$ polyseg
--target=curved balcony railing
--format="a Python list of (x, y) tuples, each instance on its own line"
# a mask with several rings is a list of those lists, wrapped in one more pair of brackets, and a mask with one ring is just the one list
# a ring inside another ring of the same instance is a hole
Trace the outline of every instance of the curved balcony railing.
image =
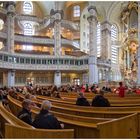
[(97, 65), (98, 65), (106, 67), (111, 67), (111, 61), (109, 60), (103, 60), (99, 58), (97, 60)]
[[(75, 70), (75, 71), (79, 70), (83, 71), (88, 70), (88, 56), (77, 57), (71, 56), (61, 56), (58, 58), (56, 58), (56, 56), (37, 55), (21, 54), (16, 53), (12, 54), (7, 52), (4, 52), (0, 51), (0, 68), (9, 69), (15, 69), (23, 70), (21, 69), (30, 70)], [(108, 67), (111, 67), (111, 63), (110, 61), (106, 61), (100, 60), (98, 58), (97, 63), (98, 67), (100, 65)]]
[(0, 13), (6, 15), (7, 14), (7, 10), (3, 9), (5, 8), (0, 7)]
[(20, 21), (24, 20), (25, 21), (31, 21), (38, 22), (39, 23), (43, 21), (43, 20), (35, 16), (21, 15), (16, 15), (16, 19)]
[(46, 29), (50, 27), (52, 22), (49, 16), (48, 19), (46, 16), (46, 19), (45, 17), (42, 23), (42, 24), (39, 25), (36, 29), (36, 31), (40, 31), (44, 29), (45, 27)]
[[(71, 21), (65, 20), (61, 20), (61, 26), (67, 28), (71, 30), (79, 31), (80, 29), (79, 25), (78, 25), (75, 23)], [(43, 29), (49, 27), (47, 28), (52, 27), (53, 24), (51, 23), (53, 23), (55, 19), (53, 18), (47, 17), (49, 18), (44, 19), (43, 24), (40, 25), (37, 29), (37, 31), (39, 31)]]
[[(15, 36), (15, 42), (26, 43), (26, 44), (29, 43), (34, 44), (49, 45), (54, 45), (54, 39), (50, 39), (45, 37), (40, 37), (30, 36), (16, 35)], [(79, 43), (77, 43), (77, 42), (65, 39), (62, 39), (62, 45), (67, 45), (75, 47), (75, 49), (79, 49), (80, 45), (79, 47)]]
[(58, 58), (57, 58), (54, 56), (49, 56), (49, 57), (44, 55), (40, 56), (38, 55), (16, 54), (17, 53), (12, 54), (5, 52), (0, 52), (0, 68), (6, 69), (23, 70), (75, 70), (75, 71), (79, 70), (84, 71), (88, 69), (88, 60), (89, 59), (85, 58), (86, 59), (80, 58), (69, 56), (61, 56)]
[(62, 44), (70, 45), (71, 46), (75, 47), (75, 49), (79, 49), (80, 47), (79, 43), (78, 42), (65, 39), (62, 39)]
[(15, 36), (15, 42), (27, 43), (36, 44), (40, 44), (45, 45), (50, 44), (54, 44), (54, 40), (53, 39), (49, 39), (44, 37), (40, 37), (30, 36), (16, 35)]
[(4, 32), (0, 31), (0, 39), (7, 39), (7, 34)]
[(75, 23), (71, 21), (66, 20), (62, 20), (61, 22), (61, 26), (67, 28), (78, 31), (80, 30), (80, 26)]
[(68, 65), (61, 65), (63, 64), (57, 65), (52, 65), (54, 64), (47, 65), (41, 64), (43, 65), (37, 64), (36, 65), (30, 64), (21, 64), (10, 62), (5, 62), (0, 60), (0, 68), (4, 69), (8, 69), (21, 70), (64, 70), (73, 71), (71, 70), (77, 71), (81, 71), (79, 70), (83, 71), (88, 69), (88, 65), (82, 66), (70, 65), (66, 64)]

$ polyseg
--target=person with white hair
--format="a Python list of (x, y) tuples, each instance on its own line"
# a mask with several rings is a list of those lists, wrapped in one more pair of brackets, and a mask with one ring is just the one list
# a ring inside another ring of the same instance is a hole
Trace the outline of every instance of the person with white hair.
[(62, 123), (61, 125), (60, 123), (55, 116), (50, 113), (49, 110), (50, 110), (52, 105), (50, 101), (46, 100), (44, 102), (43, 100), (43, 104), (42, 102), (40, 113), (36, 116), (34, 121), (33, 122), (33, 126), (37, 128), (46, 129), (60, 129), (64, 127)]

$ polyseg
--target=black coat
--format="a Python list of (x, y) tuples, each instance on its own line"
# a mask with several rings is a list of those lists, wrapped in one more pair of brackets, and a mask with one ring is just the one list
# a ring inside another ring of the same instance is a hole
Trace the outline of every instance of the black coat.
[(32, 125), (32, 121), (31, 112), (30, 113), (27, 109), (23, 108), (21, 112), (20, 111), (17, 117), (27, 123), (31, 125)]
[(95, 99), (94, 97), (92, 101), (92, 106), (99, 107), (109, 107), (110, 105), (109, 101), (101, 95), (97, 95), (96, 97), (95, 95)]
[(39, 114), (36, 116), (34, 121), (33, 122), (33, 126), (37, 128), (48, 129), (61, 129), (61, 125), (60, 124), (56, 117), (55, 117), (51, 114), (47, 111), (49, 110), (41, 110)]
[(76, 105), (83, 106), (90, 106), (90, 105), (86, 98), (82, 97), (84, 98), (77, 98)]

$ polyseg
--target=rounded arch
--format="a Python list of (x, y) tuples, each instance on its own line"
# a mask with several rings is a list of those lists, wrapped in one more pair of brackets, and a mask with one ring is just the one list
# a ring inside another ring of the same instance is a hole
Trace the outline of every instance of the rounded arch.
[(41, 10), (44, 8), (40, 7), (39, 2), (33, 1), (32, 0), (32, 4), (27, 2), (26, 3), (24, 6), (24, 1), (19, 1), (17, 2), (16, 3), (16, 12), (20, 14), (25, 14), (24, 9), (28, 10), (28, 13), (30, 9), (28, 9), (30, 5), (32, 7), (30, 7), (32, 10), (32, 12), (27, 14), (32, 15), (34, 15), (40, 18), (43, 18), (44, 17), (44, 13), (47, 13), (42, 11), (44, 10)]

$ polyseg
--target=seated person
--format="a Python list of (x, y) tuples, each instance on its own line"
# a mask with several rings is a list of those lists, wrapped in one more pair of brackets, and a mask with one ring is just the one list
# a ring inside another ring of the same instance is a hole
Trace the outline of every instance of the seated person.
[(37, 107), (37, 105), (32, 101), (34, 97), (34, 96), (30, 94), (26, 94), (25, 97), (25, 99), (29, 99), (31, 102), (31, 104), (33, 107)]
[(107, 101), (109, 100), (104, 97), (104, 91), (100, 90), (98, 94), (98, 95), (95, 96), (92, 101), (92, 106), (99, 107), (109, 107), (110, 105), (109, 101)]
[(8, 112), (12, 113), (10, 107), (9, 108), (9, 104), (8, 100), (4, 99), (2, 102), (3, 106), (7, 109)]
[(62, 123), (61, 125), (60, 123), (55, 116), (54, 116), (48, 111), (51, 109), (51, 105), (52, 106), (50, 101), (44, 100), (46, 101), (43, 101), (40, 112), (35, 118), (35, 120), (33, 122), (33, 126), (37, 128), (46, 129), (60, 129), (64, 127)]
[(80, 92), (79, 95), (78, 99), (77, 97), (76, 105), (83, 106), (90, 106), (89, 102), (87, 100), (84, 96), (84, 93), (82, 92)]
[(87, 83), (86, 85), (85, 92), (89, 92), (89, 87)]
[(125, 95), (125, 90), (127, 89), (125, 86), (124, 87), (122, 82), (119, 82), (119, 86), (116, 90), (116, 93), (119, 94), (119, 97), (124, 97)]
[(53, 93), (55, 93), (54, 96), (56, 98), (61, 98), (60, 93), (56, 91)]
[(19, 111), (18, 118), (31, 125), (32, 125), (32, 121), (31, 112), (31, 108), (32, 104), (31, 100), (27, 99), (25, 99), (22, 103), (22, 110), (20, 113)]

